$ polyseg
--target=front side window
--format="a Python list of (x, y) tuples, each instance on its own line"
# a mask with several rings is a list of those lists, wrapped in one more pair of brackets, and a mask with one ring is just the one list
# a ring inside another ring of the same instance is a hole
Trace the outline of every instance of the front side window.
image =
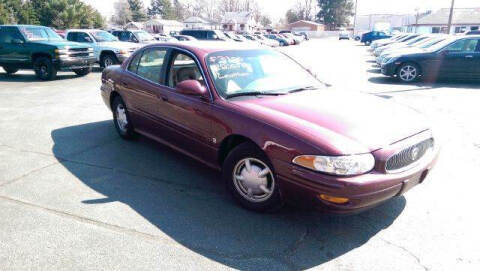
[(155, 83), (161, 83), (161, 77), (163, 65), (166, 53), (166, 49), (149, 49), (144, 52), (139, 62), (137, 70), (137, 74), (141, 77)]
[(281, 53), (271, 50), (242, 50), (240, 51), (228, 51), (213, 53), (207, 56), (207, 63), (217, 90), (221, 96), (226, 98), (252, 92), (266, 94), (285, 94), (292, 91), (303, 88), (319, 88), (323, 87), (319, 81), (297, 63)]
[(172, 63), (169, 73), (169, 80), (168, 84), (170, 88), (175, 88), (177, 84), (183, 81), (188, 80), (195, 80), (199, 81), (202, 85), (206, 85), (205, 84), (203, 77), (196, 63), (192, 57), (183, 53), (177, 53)]
[(464, 39), (455, 42), (452, 44), (446, 47), (445, 50), (456, 53), (465, 52), (467, 53), (476, 51), (478, 43), (478, 40), (474, 39)]

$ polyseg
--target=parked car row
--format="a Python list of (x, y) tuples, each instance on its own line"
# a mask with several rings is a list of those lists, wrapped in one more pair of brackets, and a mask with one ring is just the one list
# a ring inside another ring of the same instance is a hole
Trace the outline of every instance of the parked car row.
[(387, 76), (397, 78), (403, 82), (412, 82), (421, 79), (436, 80), (441, 78), (458, 79), (476, 79), (480, 78), (480, 35), (469, 35), (455, 36), (443, 34), (420, 34), (416, 33), (410, 34), (405, 33), (390, 38), (373, 42), (369, 49), (376, 58), (376, 62), (381, 68), (381, 73)]
[(174, 36), (158, 34), (153, 35), (143, 30), (115, 30), (109, 31), (94, 29), (84, 29), (56, 30), (48, 27), (31, 25), (0, 25), (0, 65), (9, 74), (13, 74), (22, 69), (33, 69), (38, 77), (43, 80), (53, 80), (56, 76), (58, 71), (72, 71), (81, 76), (87, 75), (91, 70), (93, 64), (98, 63), (102, 68), (123, 63), (137, 49), (146, 45), (158, 42), (179, 42), (201, 40), (234, 41), (274, 47), (299, 44), (309, 37), (305, 35), (286, 32), (277, 34), (247, 33), (240, 34), (232, 32), (224, 32), (217, 30), (184, 30), (179, 33), (174, 33)]
[(180, 32), (181, 35), (191, 36), (199, 40), (205, 40), (228, 41), (241, 42), (254, 43), (272, 47), (295, 45), (299, 44), (308, 39), (308, 35), (299, 34), (295, 34), (287, 32), (280, 33), (274, 34), (253, 33), (243, 33), (241, 34), (231, 31), (224, 32), (219, 30), (201, 30), (187, 29)]

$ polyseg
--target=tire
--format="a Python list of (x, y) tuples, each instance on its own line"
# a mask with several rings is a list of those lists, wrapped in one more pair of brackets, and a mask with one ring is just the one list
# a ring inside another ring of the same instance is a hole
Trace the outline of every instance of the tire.
[(14, 74), (19, 71), (19, 69), (14, 67), (4, 66), (3, 67), (3, 68), (8, 75)]
[(74, 69), (73, 72), (75, 73), (79, 76), (85, 76), (89, 74), (91, 72), (92, 68), (90, 67), (88, 68), (78, 69)]
[[(224, 162), (222, 172), (222, 177), (226, 184), (228, 190), (237, 203), (249, 210), (257, 212), (269, 212), (279, 210), (284, 204), (281, 197), (279, 185), (276, 179), (273, 167), (265, 154), (256, 146), (252, 143), (247, 142), (238, 146), (231, 151)], [(262, 173), (262, 176), (257, 174)]]
[(100, 62), (100, 66), (103, 68), (105, 68), (112, 65), (116, 65), (120, 63), (119, 62), (117, 58), (112, 54), (106, 54), (102, 56)]
[(419, 67), (417, 64), (413, 63), (404, 63), (398, 68), (397, 73), (397, 78), (401, 81), (406, 83), (410, 83), (415, 81), (418, 80), (419, 76), (421, 76), (421, 72)]
[[(113, 121), (118, 134), (120, 135), (120, 137), (126, 140), (134, 140), (137, 136), (136, 132), (134, 131), (132, 123), (131, 123), (127, 108), (123, 100), (120, 96), (114, 98), (112, 103)], [(123, 116), (121, 113), (123, 110)]]
[(370, 41), (366, 41), (365, 44), (366, 46), (370, 46), (372, 42)]
[(53, 80), (55, 79), (57, 74), (57, 70), (54, 66), (50, 58), (46, 57), (39, 57), (35, 59), (34, 64), (34, 70), (37, 77), (42, 80)]
[(289, 45), (285, 42), (283, 41), (280, 41), (280, 46), (284, 47), (287, 46)]

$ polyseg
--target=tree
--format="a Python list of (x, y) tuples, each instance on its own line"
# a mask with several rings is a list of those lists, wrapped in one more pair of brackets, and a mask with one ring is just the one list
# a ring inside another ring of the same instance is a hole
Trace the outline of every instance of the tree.
[(309, 21), (314, 20), (316, 5), (315, 0), (297, 0), (296, 4), (290, 9), (287, 11), (286, 18), (288, 23), (292, 23), (301, 20), (305, 20)]
[(122, 26), (132, 21), (132, 15), (129, 4), (126, 0), (118, 0), (118, 1), (114, 3), (114, 14), (111, 19), (111, 21), (118, 25), (122, 25)]
[(270, 17), (264, 15), (263, 17), (262, 15), (260, 22), (263, 27), (267, 27), (272, 25), (272, 19), (271, 21)]
[(349, 24), (349, 17), (354, 16), (354, 4), (352, 0), (318, 0), (318, 3), (320, 10), (317, 15), (317, 20), (322, 23), (326, 25), (330, 30), (332, 30), (338, 27), (345, 26)]
[(173, 10), (172, 14), (173, 19), (181, 21), (184, 21), (186, 18), (185, 6), (178, 0), (174, 0), (173, 3)]
[(128, 0), (129, 8), (131, 12), (133, 21), (144, 21), (147, 19), (147, 15), (142, 1), (140, 0)]
[(164, 19), (172, 19), (174, 16), (174, 11), (171, 4), (170, 0), (152, 0), (151, 5), (152, 6), (148, 8), (148, 13), (149, 17), (160, 16)]

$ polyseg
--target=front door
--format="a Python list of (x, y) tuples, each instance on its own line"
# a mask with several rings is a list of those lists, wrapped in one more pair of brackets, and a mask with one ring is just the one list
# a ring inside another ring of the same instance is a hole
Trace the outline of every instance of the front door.
[(478, 39), (467, 38), (459, 40), (443, 49), (441, 53), (443, 58), (441, 60), (440, 72), (443, 77), (456, 78), (469, 78), (474, 76), (477, 69), (476, 64), (477, 55)]
[(214, 147), (215, 140), (211, 136), (211, 125), (214, 118), (211, 113), (211, 100), (198, 97), (186, 95), (176, 92), (176, 85), (185, 80), (198, 80), (201, 84), (205, 86), (205, 80), (198, 64), (189, 53), (173, 50), (169, 62), (166, 79), (167, 91), (163, 92), (162, 102), (158, 107), (164, 109), (160, 112), (162, 118), (167, 121), (169, 126), (175, 131), (176, 136), (173, 142), (177, 147), (202, 160), (213, 165), (216, 161), (216, 150)]

